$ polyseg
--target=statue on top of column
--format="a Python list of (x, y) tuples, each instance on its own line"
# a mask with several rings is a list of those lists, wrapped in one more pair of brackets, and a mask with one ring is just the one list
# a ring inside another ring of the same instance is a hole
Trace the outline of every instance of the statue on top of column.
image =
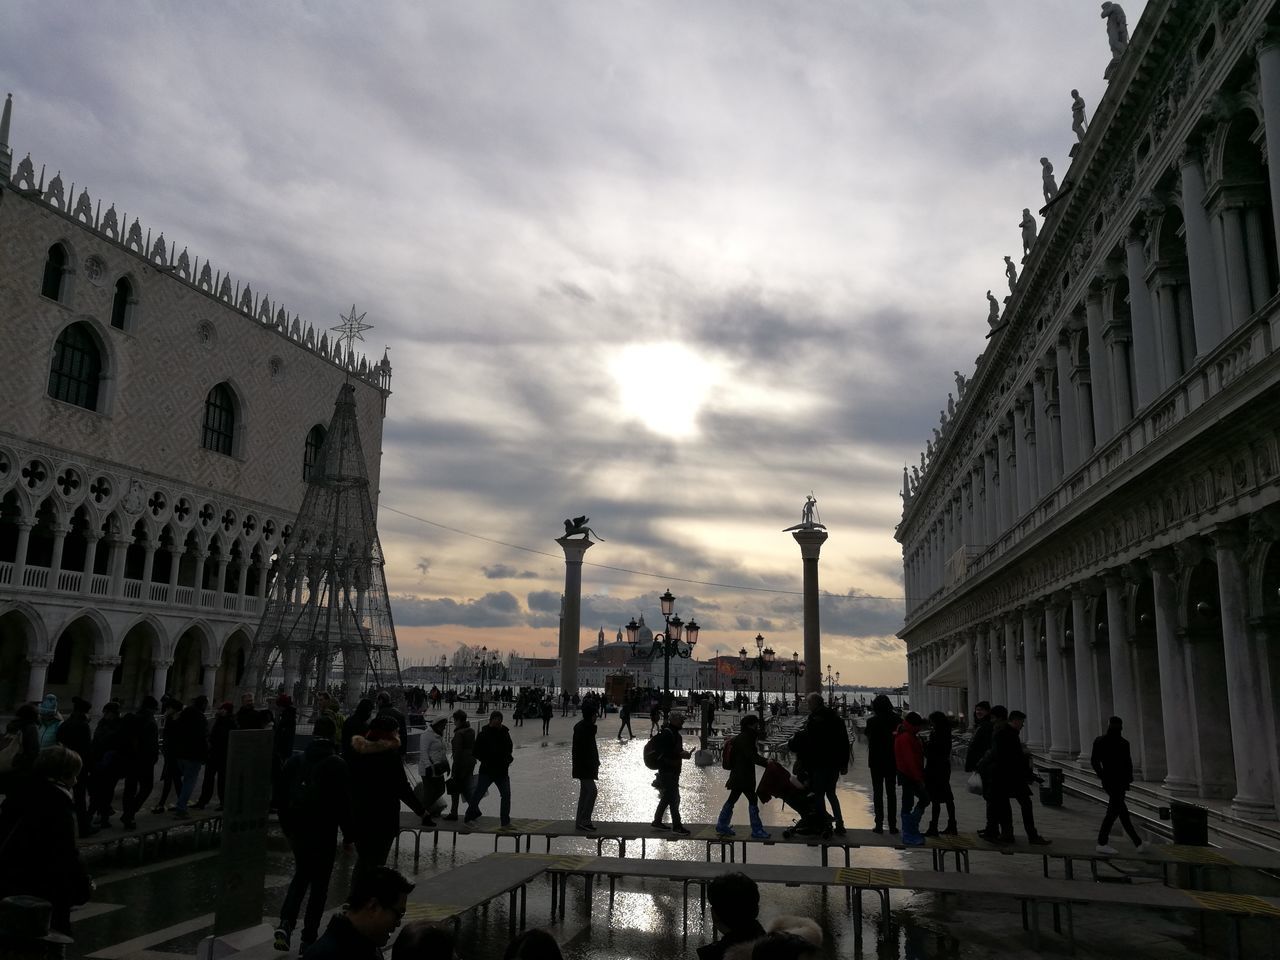
[(1007, 255), (1003, 257), (1005, 264), (1005, 272), (1011, 296), (1016, 291), (1017, 275), (1017, 269), (1010, 256)]
[(1024, 209), (1020, 223), (1023, 247), (1023, 260), (1024, 264), (1029, 255), (1037, 235), (1037, 224), (1028, 207)]
[(1054, 173), (1054, 169), (1052, 164), (1047, 157), (1041, 157), (1040, 162), (1042, 169), (1042, 183), (1043, 193), (1046, 204), (1050, 203), (1058, 195), (1059, 190)]
[(1071, 93), (1072, 99), (1072, 130), (1076, 135), (1078, 141), (1083, 141), (1086, 128), (1086, 106), (1077, 89), (1073, 89)]
[(800, 523), (784, 529), (782, 532), (789, 532), (799, 530), (815, 530), (820, 529), (825, 530), (825, 526), (816, 517), (816, 499), (811, 492), (807, 497), (802, 509), (802, 519)]
[(1120, 4), (1108, 1), (1101, 3), (1101, 18), (1105, 20), (1109, 43), (1113, 62), (1119, 59), (1126, 51), (1129, 41), (1126, 16)]
[(596, 539), (603, 542), (604, 538), (599, 537), (588, 525), (590, 518), (585, 515), (571, 519), (565, 518), (564, 523), (565, 530), (564, 537), (580, 536), (586, 540)]

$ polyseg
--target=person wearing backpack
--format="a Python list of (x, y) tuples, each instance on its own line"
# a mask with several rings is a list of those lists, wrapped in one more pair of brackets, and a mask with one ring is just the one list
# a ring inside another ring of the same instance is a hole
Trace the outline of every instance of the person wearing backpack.
[(723, 764), (731, 772), (726, 785), (729, 790), (729, 797), (720, 812), (716, 827), (717, 834), (721, 836), (735, 836), (730, 821), (739, 796), (747, 797), (752, 839), (769, 839), (771, 835), (765, 830), (760, 817), (756, 786), (755, 766), (765, 767), (767, 762), (757, 749), (761, 731), (759, 718), (754, 715), (746, 715), (740, 722), (740, 732), (726, 747)]
[(292, 932), (296, 926), (303, 899), (307, 895), (299, 954), (317, 939), (337, 852), (338, 828), (346, 834), (352, 832), (352, 810), (347, 764), (338, 754), (336, 742), (337, 728), (331, 716), (322, 715), (314, 721), (312, 739), (303, 753), (293, 755), (286, 761), (281, 774), (282, 792), (281, 825), (293, 851), (296, 866), (281, 909), (280, 926), (275, 930), (274, 945), (277, 950), (289, 951)]
[(681, 732), (684, 722), (684, 713), (674, 710), (668, 716), (666, 726), (646, 744), (644, 752), (646, 765), (650, 765), (651, 757), (656, 764), (657, 775), (653, 781), (659, 792), (659, 802), (651, 826), (656, 829), (668, 829), (662, 819), (669, 807), (671, 815), (671, 829), (674, 834), (688, 836), (691, 832), (682, 825), (679, 809), (680, 803), (679, 780), (684, 760), (692, 756), (691, 752), (684, 749)]

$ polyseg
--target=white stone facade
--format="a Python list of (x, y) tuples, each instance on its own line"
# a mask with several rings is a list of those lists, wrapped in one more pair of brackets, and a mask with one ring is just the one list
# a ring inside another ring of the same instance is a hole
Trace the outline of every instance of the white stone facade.
[(1266, 161), (1280, 146), (1280, 43), (1269, 24), (1278, 14), (1273, 0), (1187, 4), (1153, 0), (1145, 9), (1128, 48), (1109, 69), (1110, 84), (1080, 144), (984, 352), (918, 483), (904, 483), (904, 514), (896, 535), (903, 545), (908, 599), (904, 630), (913, 707), (963, 711), (982, 698), (1026, 711), (1028, 745), (1061, 761), (1083, 761), (1112, 713), (1122, 716), (1140, 776), (1175, 794), (1231, 799), (1238, 814), (1273, 819), (1280, 803), (1280, 641), (1280, 296), (1276, 251), (1280, 228), (1280, 163)]
[[(131, 707), (145, 694), (233, 696), (272, 572), (272, 557), (293, 522), (304, 492), (304, 459), (329, 422), (339, 388), (348, 376), (354, 381), (371, 489), (376, 490), (390, 365), (347, 356), (283, 308), (164, 241), (100, 208), (83, 191), (73, 207), (59, 176), (46, 184), (25, 159), (11, 177), (7, 144), (0, 143), (0, 565), (0, 713), (47, 692), (90, 699), (96, 713), (111, 695)], [(219, 414), (215, 396), (226, 400), (229, 414)]]

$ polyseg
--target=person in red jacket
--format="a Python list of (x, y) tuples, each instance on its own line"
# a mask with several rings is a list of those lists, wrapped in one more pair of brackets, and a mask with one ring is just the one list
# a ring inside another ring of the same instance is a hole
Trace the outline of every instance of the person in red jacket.
[(918, 734), (925, 724), (919, 713), (912, 711), (905, 715), (894, 740), (894, 757), (902, 790), (901, 813), (903, 843), (910, 845), (923, 845), (925, 839), (919, 830), (919, 822), (929, 802), (924, 777), (924, 748)]

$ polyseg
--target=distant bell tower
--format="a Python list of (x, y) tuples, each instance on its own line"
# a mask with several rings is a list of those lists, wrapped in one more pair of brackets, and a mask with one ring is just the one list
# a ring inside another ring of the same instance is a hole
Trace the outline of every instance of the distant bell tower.
[(598, 630), (597, 644), (598, 650), (603, 650), (605, 643), (605, 635), (602, 626)]

